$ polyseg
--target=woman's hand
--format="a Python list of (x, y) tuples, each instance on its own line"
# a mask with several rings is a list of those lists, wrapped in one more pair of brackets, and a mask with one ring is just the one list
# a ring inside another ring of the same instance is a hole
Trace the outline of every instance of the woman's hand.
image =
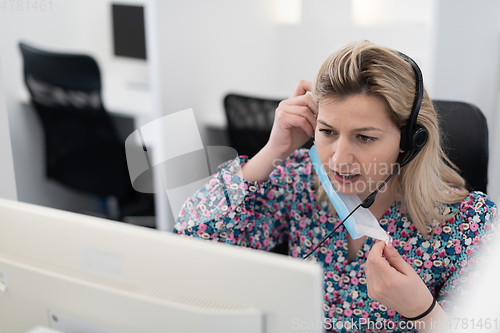
[(285, 159), (296, 149), (302, 146), (309, 138), (314, 136), (314, 132), (316, 128), (316, 117), (318, 113), (316, 104), (313, 101), (311, 95), (305, 93), (312, 89), (312, 82), (300, 80), (290, 98), (281, 102), (275, 112), (275, 118), (269, 141), (265, 147), (276, 154), (276, 159)]
[(318, 113), (317, 108), (312, 99), (311, 95), (306, 93), (311, 90), (312, 84), (311, 82), (301, 80), (298, 83), (291, 97), (281, 102), (275, 112), (275, 117), (269, 141), (245, 166), (236, 174), (250, 182), (257, 181), (266, 181), (272, 171), (296, 149), (303, 145), (310, 137), (314, 136), (314, 132), (316, 128), (316, 116)]
[[(372, 299), (396, 311), (405, 317), (412, 318), (420, 315), (426, 311), (431, 305), (433, 301), (433, 297), (427, 287), (419, 276), (415, 271), (400, 255), (390, 242), (386, 246), (385, 242), (379, 241), (373, 245), (366, 262), (365, 267), (365, 271), (367, 282), (368, 296)], [(439, 312), (440, 307), (437, 303), (435, 308), (430, 314)]]

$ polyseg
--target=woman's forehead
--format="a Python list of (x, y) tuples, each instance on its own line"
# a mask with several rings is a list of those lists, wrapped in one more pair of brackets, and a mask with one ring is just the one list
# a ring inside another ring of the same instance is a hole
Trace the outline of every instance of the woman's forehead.
[(388, 107), (384, 100), (378, 97), (362, 94), (350, 96), (346, 98), (331, 98), (320, 101), (319, 106), (318, 122), (329, 125), (332, 127), (345, 125), (350, 126), (354, 125), (358, 127), (372, 127), (383, 128), (395, 126), (389, 115)]

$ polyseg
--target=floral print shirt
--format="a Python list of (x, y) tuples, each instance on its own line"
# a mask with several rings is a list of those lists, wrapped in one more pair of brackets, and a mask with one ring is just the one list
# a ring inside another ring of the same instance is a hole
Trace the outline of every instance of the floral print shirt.
[[(267, 251), (282, 242), (288, 243), (289, 256), (301, 258), (313, 248), (341, 222), (337, 215), (330, 213), (328, 202), (316, 202), (312, 177), (313, 171), (307, 148), (296, 151), (272, 172), (268, 180), (263, 182), (249, 182), (235, 175), (236, 171), (248, 161), (244, 155), (220, 165), (211, 180), (185, 202), (176, 223), (174, 232), (181, 234)], [(394, 246), (405, 260), (414, 268), (445, 311), (454, 310), (452, 295), (461, 294), (472, 279), (471, 266), (480, 259), (486, 243), (492, 238), (496, 227), (496, 205), (482, 192), (472, 192), (463, 201), (453, 204), (441, 204), (440, 208), (444, 214), (455, 214), (447, 222), (435, 228), (427, 227), (429, 234), (426, 238), (416, 230), (404, 208), (396, 201), (378, 222), (392, 237)], [(357, 332), (357, 326), (348, 327), (350, 323), (386, 321), (384, 326), (374, 326), (369, 332), (377, 331), (377, 327), (392, 328), (398, 332), (398, 322), (406, 320), (392, 309), (368, 298), (364, 265), (374, 240), (368, 237), (352, 261), (348, 264), (346, 230), (342, 225), (320, 248), (312, 257), (321, 264), (324, 272), (324, 317), (332, 324), (324, 326), (327, 330)]]

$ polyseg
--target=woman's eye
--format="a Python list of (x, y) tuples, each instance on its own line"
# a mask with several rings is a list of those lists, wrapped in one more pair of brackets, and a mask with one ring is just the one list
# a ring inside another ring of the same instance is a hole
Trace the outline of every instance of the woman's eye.
[(330, 136), (334, 133), (333, 132), (332, 130), (324, 129), (320, 129), (319, 131), (323, 133), (326, 136)]
[(358, 137), (363, 143), (366, 143), (374, 141), (377, 138), (372, 137), (359, 134)]

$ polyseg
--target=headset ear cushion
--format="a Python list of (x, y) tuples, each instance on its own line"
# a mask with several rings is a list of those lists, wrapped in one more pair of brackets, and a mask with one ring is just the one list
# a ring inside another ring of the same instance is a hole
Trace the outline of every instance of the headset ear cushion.
[(428, 139), (428, 133), (426, 129), (421, 127), (419, 127), (414, 133), (412, 137), (412, 143), (414, 148), (419, 149), (419, 150), (423, 148), (426, 143)]

